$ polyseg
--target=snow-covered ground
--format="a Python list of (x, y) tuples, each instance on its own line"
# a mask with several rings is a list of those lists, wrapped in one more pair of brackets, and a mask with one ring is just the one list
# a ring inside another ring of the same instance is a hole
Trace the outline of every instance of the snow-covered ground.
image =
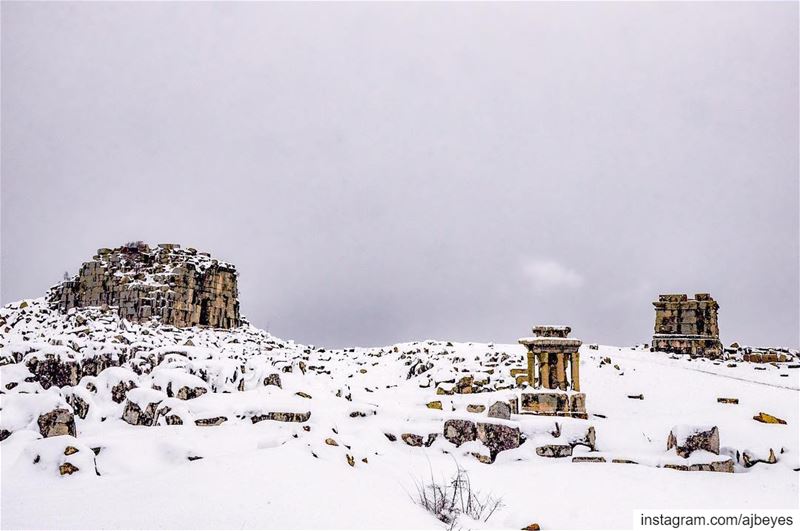
[[(635, 509), (798, 509), (800, 387), (798, 363), (764, 364), (679, 358), (643, 349), (581, 346), (581, 390), (586, 393), (588, 420), (521, 415), (503, 421), (467, 411), (467, 405), (487, 406), (519, 395), (509, 369), (525, 366), (522, 345), (421, 341), (378, 348), (320, 349), (281, 340), (249, 325), (233, 330), (185, 329), (120, 321), (113, 312), (90, 309), (60, 315), (38, 299), (0, 309), (0, 428), (10, 434), (2, 442), (2, 528), (448, 528), (414, 502), (418, 483), (448, 480), (458, 466), (468, 472), (473, 488), (503, 500), (488, 521), (458, 520), (461, 527), (518, 529), (535, 522), (544, 528), (631, 528)], [(467, 419), (519, 427), (525, 441), (517, 448), (500, 452), (492, 465), (480, 462), (470, 452), (486, 450), (477, 441), (456, 447), (441, 435), (447, 419)], [(722, 455), (693, 454), (687, 461), (667, 449), (667, 438), (673, 426), (718, 426)], [(596, 429), (596, 452), (577, 445), (574, 455), (604, 456), (606, 463), (539, 457), (534, 449), (541, 444), (564, 444), (571, 434), (584, 434), (590, 425)], [(55, 408), (76, 406), (77, 435), (42, 438), (36, 419)], [(730, 457), (735, 460), (735, 473), (678, 471), (662, 466)], [(152, 426), (132, 425), (122, 418), (132, 402), (142, 410), (155, 401), (163, 412)], [(468, 374), (486, 382), (481, 393), (436, 394)], [(40, 361), (38, 372), (73, 381), (46, 387), (31, 371), (33, 358)], [(427, 446), (408, 446), (401, 435), (440, 435)], [(744, 467), (741, 454), (766, 459), (772, 449), (778, 462)], [(762, 411), (785, 420), (786, 424), (760, 423), (752, 418)], [(294, 414), (292, 421), (261, 419), (273, 413)], [(220, 425), (198, 426), (194, 421), (226, 417)], [(78, 469), (71, 474), (59, 474), (65, 461)], [(718, 403), (717, 398), (738, 398), (738, 404)], [(87, 360), (101, 359), (101, 366), (87, 369)], [(195, 398), (177, 398), (183, 387)], [(425, 406), (440, 400), (442, 410)], [(40, 362), (55, 359), (46, 371)], [(67, 445), (78, 451), (64, 456)]]

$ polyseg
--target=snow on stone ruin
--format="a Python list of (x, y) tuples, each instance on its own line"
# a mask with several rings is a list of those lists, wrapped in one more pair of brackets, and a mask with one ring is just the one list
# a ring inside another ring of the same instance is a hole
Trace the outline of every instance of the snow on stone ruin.
[[(271, 528), (290, 527), (437, 528), (445, 525), (411, 501), (417, 485), (432, 478), (449, 478), (457, 466), (469, 472), (476, 487), (503, 500), (487, 522), (458, 517), (461, 528), (521, 528), (537, 522), (542, 528), (629, 527), (634, 508), (741, 508), (743, 494), (754, 508), (796, 507), (798, 492), (798, 352), (784, 348), (767, 362), (750, 346), (715, 350), (708, 356), (692, 346), (668, 352), (587, 344), (571, 336), (569, 326), (533, 326), (531, 337), (489, 344), (426, 340), (373, 348), (326, 349), (278, 339), (240, 317), (235, 267), (192, 249), (138, 244), (102, 250), (74, 277), (54, 287), (46, 297), (17, 302), (0, 309), (0, 443), (2, 454), (2, 523), (3, 527), (68, 528)], [(656, 322), (684, 336), (699, 336), (683, 324), (700, 325), (668, 305), (689, 302), (665, 300)]]

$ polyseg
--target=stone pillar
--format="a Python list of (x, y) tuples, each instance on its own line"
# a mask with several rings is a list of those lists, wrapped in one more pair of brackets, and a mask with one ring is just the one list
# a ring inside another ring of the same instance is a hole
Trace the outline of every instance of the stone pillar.
[(528, 381), (531, 387), (536, 387), (535, 368), (535, 355), (532, 351), (528, 351), (527, 356), (528, 377)]
[(550, 371), (549, 354), (545, 352), (539, 353), (540, 364), (540, 368), (539, 373), (541, 382), (541, 386), (545, 388), (551, 388), (550, 379)]
[(580, 391), (579, 374), (579, 352), (575, 352), (571, 353), (570, 358), (571, 377), (572, 385), (572, 390), (578, 392)]
[(555, 386), (562, 390), (566, 390), (567, 386), (565, 364), (565, 354), (560, 352), (556, 353), (556, 379)]

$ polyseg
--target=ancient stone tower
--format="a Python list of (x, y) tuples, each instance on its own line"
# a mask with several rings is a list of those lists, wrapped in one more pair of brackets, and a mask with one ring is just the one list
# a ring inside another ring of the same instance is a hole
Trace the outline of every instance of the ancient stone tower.
[(92, 261), (85, 262), (76, 276), (51, 288), (47, 299), (52, 306), (64, 312), (74, 307), (103, 306), (115, 307), (120, 316), (131, 321), (140, 321), (156, 318), (163, 323), (181, 327), (197, 325), (224, 328), (237, 327), (240, 322), (236, 270), (233, 265), (213, 259), (209, 255), (190, 248), (182, 249), (177, 244), (159, 244), (155, 249), (138, 241), (115, 249), (100, 248)]
[(652, 350), (670, 352), (681, 354), (688, 354), (693, 357), (701, 357), (718, 358), (722, 353), (722, 345), (719, 339), (718, 316), (719, 305), (708, 293), (695, 294), (695, 299), (689, 299), (686, 294), (675, 294), (659, 295), (659, 300), (653, 303), (656, 309), (655, 330), (652, 343)]

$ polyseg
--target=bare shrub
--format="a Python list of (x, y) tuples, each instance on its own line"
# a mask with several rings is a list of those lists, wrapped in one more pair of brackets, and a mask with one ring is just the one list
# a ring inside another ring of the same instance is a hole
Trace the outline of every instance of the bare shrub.
[(499, 509), (503, 506), (501, 498), (496, 498), (489, 494), (485, 495), (473, 488), (468, 472), (457, 464), (457, 469), (454, 475), (448, 480), (436, 481), (431, 470), (430, 482), (419, 481), (415, 482), (417, 493), (413, 498), (415, 502), (424, 508), (442, 522), (449, 525), (449, 529), (454, 529), (459, 516), (463, 514), (474, 520), (486, 522)]

